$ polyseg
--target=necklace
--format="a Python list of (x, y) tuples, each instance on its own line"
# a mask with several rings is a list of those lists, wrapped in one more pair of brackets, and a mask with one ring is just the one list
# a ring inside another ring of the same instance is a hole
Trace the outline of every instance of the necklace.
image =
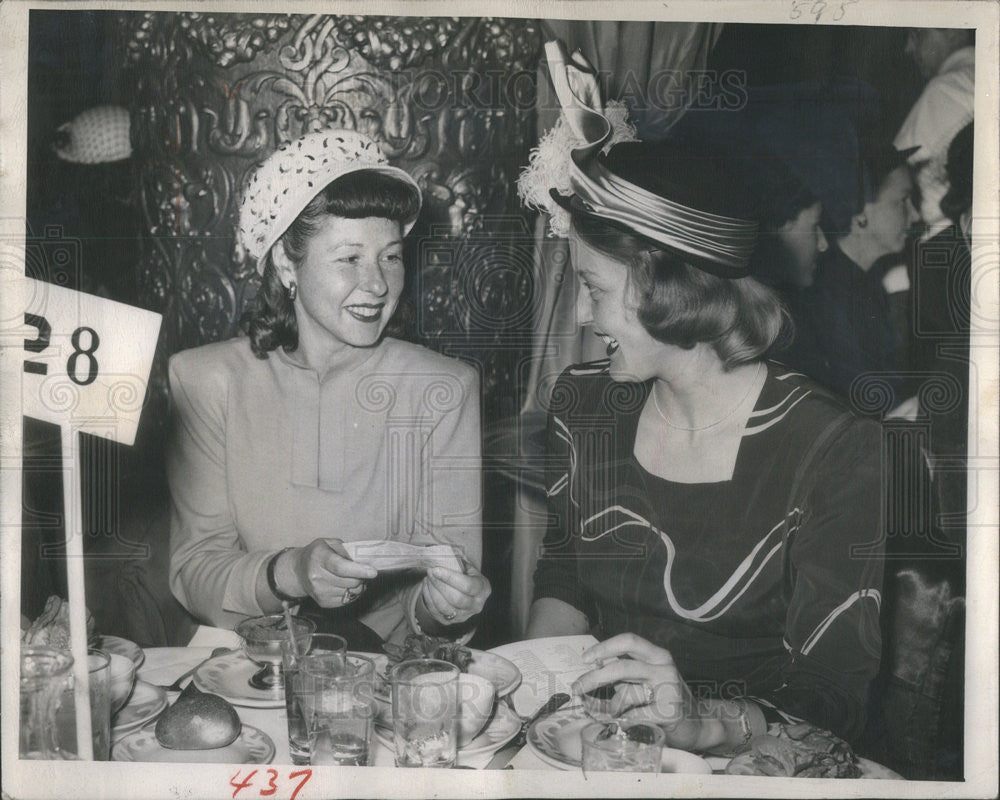
[(707, 430), (716, 427), (731, 417), (746, 401), (757, 384), (763, 366), (763, 362), (759, 362), (757, 370), (745, 393), (736, 405), (735, 405), (721, 417), (713, 422), (702, 426), (692, 427), (681, 426), (672, 422), (662, 410), (659, 405), (656, 395), (655, 386), (651, 391), (654, 406), (657, 412), (668, 426), (677, 430), (688, 432), (697, 432)]

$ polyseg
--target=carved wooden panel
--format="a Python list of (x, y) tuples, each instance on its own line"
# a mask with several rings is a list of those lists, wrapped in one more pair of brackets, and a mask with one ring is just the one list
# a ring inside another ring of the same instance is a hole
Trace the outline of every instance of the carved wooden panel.
[(515, 413), (520, 399), (511, 395), (521, 360), (528, 354), (534, 288), (531, 280), (532, 244), (527, 221), (518, 204), (513, 184), (534, 140), (534, 76), (542, 40), (534, 21), (484, 18), (415, 18), (142, 12), (122, 15), (121, 34), (135, 93), (133, 139), (141, 174), (139, 187), (145, 231), (139, 300), (165, 315), (161, 350), (154, 369), (154, 395), (165, 396), (165, 360), (174, 351), (230, 336), (258, 286), (258, 277), (234, 241), (237, 201), (245, 171), (283, 142), (322, 127), (341, 126), (363, 131), (380, 142), (391, 159), (411, 173), (424, 190), (426, 208), (408, 243), (421, 342), (482, 364), (486, 415)]

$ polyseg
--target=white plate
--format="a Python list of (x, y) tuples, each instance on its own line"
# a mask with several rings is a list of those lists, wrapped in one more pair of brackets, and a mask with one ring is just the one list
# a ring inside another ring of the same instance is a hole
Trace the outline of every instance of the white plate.
[(112, 760), (119, 761), (146, 762), (255, 764), (270, 763), (275, 753), (274, 743), (266, 733), (250, 725), (243, 725), (240, 736), (229, 746), (205, 750), (179, 750), (166, 748), (159, 744), (155, 735), (155, 726), (149, 726), (129, 734), (112, 746)]
[[(494, 752), (514, 738), (520, 728), (521, 720), (505, 703), (499, 703), (494, 716), (485, 729), (465, 746), (459, 749), (460, 756), (471, 756)], [(391, 751), (395, 752), (395, 747), (392, 729), (376, 724), (375, 731), (377, 736)]]
[(249, 659), (241, 650), (221, 655), (204, 662), (194, 673), (193, 680), (197, 688), (205, 692), (216, 694), (236, 705), (260, 708), (279, 708), (285, 705), (283, 685), (280, 685), (271, 690), (262, 690), (251, 687), (248, 682), (250, 677), (261, 668)]
[[(527, 735), (527, 744), (540, 759), (557, 768), (565, 770), (581, 768), (582, 756), (581, 731), (593, 720), (584, 713), (582, 706), (573, 706), (553, 713), (536, 721), (529, 729)], [(712, 768), (704, 758), (685, 751), (664, 747), (660, 772), (687, 774), (712, 774)]]
[(166, 690), (142, 680), (137, 680), (132, 694), (126, 705), (112, 718), (113, 726), (111, 731), (112, 739), (117, 739), (134, 730), (138, 729), (148, 722), (156, 718), (169, 705)]
[[(467, 672), (484, 678), (493, 683), (497, 691), (498, 698), (504, 697), (515, 691), (522, 681), (522, 676), (518, 667), (507, 659), (489, 652), (474, 649), (470, 649), (471, 659)], [(375, 660), (376, 670), (383, 676), (387, 676), (388, 666), (388, 657), (382, 654), (360, 653)], [(380, 693), (387, 694), (384, 689)]]
[(491, 681), (497, 689), (497, 696), (502, 698), (516, 690), (522, 679), (521, 673), (517, 666), (507, 659), (495, 654), (480, 650), (470, 649), (472, 659), (468, 669), (469, 673), (478, 675)]
[(99, 637), (99, 649), (112, 653), (118, 654), (130, 659), (137, 667), (141, 666), (145, 659), (145, 654), (139, 646), (129, 640), (117, 636), (109, 635), (104, 635)]

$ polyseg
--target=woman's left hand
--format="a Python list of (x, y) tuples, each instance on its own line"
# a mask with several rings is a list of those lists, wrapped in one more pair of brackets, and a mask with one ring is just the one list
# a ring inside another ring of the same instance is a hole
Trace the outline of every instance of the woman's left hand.
[(670, 652), (634, 634), (627, 633), (619, 635), (593, 646), (583, 653), (584, 660), (598, 664), (597, 668), (580, 676), (572, 686), (574, 694), (581, 695), (610, 684), (616, 685), (616, 690), (606, 708), (607, 713), (616, 718), (656, 723), (665, 729), (669, 747), (691, 747), (698, 739), (700, 723), (694, 714), (693, 695), (675, 665)]
[(421, 597), (428, 614), (443, 626), (450, 626), (466, 621), (480, 612), (491, 592), (490, 582), (472, 565), (466, 562), (465, 573), (441, 567), (435, 567), (429, 570), (423, 580), (421, 588)]

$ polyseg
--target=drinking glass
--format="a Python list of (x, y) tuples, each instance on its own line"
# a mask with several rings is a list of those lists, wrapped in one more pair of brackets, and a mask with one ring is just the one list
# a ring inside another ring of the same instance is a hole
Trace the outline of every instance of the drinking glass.
[(300, 675), (312, 688), (310, 712), (307, 716), (311, 765), (324, 765), (368, 766), (371, 749), (375, 708), (374, 688), (375, 662), (361, 655), (348, 654), (345, 659), (324, 655), (310, 655), (302, 658)]
[(653, 724), (638, 722), (632, 723), (623, 722), (619, 723), (591, 723), (582, 729), (582, 767), (585, 774), (590, 771), (659, 772), (665, 735), (662, 729)]
[(243, 648), (247, 657), (261, 668), (247, 680), (252, 688), (276, 692), (283, 686), (281, 673), (282, 661), (282, 646), (293, 634), (298, 641), (313, 633), (316, 627), (315, 623), (310, 619), (301, 617), (291, 617), (292, 633), (290, 634), (288, 621), (283, 614), (273, 614), (244, 619), (236, 626), (235, 631), (243, 640)]
[(73, 658), (69, 653), (44, 646), (28, 646), (21, 649), (20, 658), (20, 725), (19, 754), (21, 759), (36, 759), (51, 760), (72, 757), (61, 750), (57, 734), (56, 718), (64, 690), (73, 686), (72, 670)]
[(457, 760), (458, 689), (459, 671), (455, 665), (444, 661), (429, 659), (415, 659), (400, 663), (391, 672), (394, 739), (396, 754), (396, 765), (402, 767), (421, 767), (452, 768)]
[(292, 762), (297, 765), (309, 764), (310, 752), (309, 731), (300, 698), (306, 691), (305, 681), (300, 676), (301, 661), (304, 656), (324, 654), (339, 659), (342, 666), (346, 654), (347, 644), (344, 638), (331, 634), (313, 634), (306, 637), (297, 638), (294, 651), (288, 638), (284, 640), (281, 646), (289, 745)]
[[(109, 656), (100, 650), (90, 649), (87, 655), (93, 755), (94, 761), (108, 761), (110, 754), (111, 678)], [(76, 720), (74, 690), (72, 684), (63, 688), (56, 716), (57, 735), (61, 750), (70, 754), (70, 758), (79, 758), (76, 734)]]

